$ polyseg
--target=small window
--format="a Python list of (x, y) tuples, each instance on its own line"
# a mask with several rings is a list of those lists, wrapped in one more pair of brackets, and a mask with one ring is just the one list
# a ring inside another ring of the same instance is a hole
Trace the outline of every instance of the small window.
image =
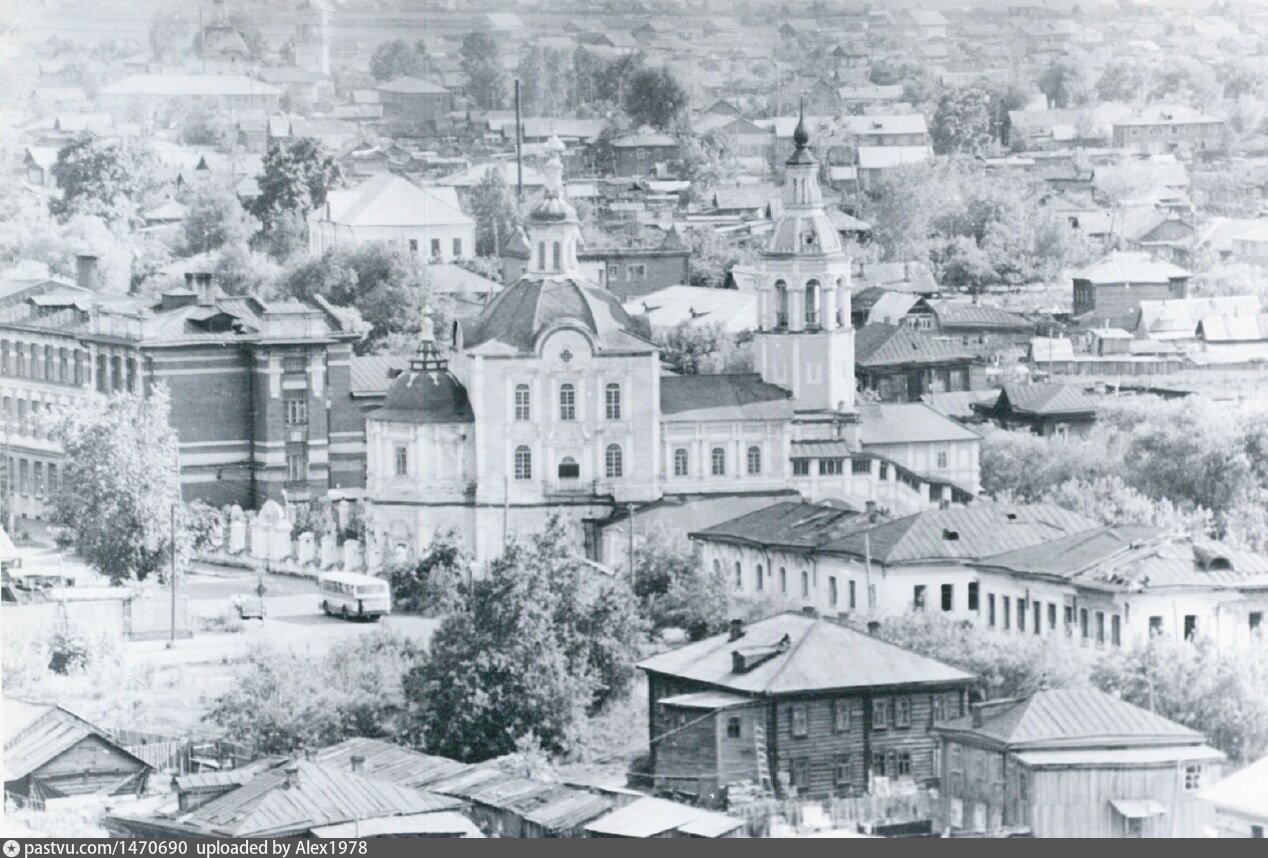
[(516, 480), (526, 481), (532, 479), (532, 454), (530, 448), (522, 445), (516, 448), (514, 455), (514, 476)]
[(515, 387), (514, 394), (514, 412), (516, 421), (527, 421), (531, 420), (531, 395), (529, 386), (526, 384), (520, 384)]
[(895, 727), (911, 727), (911, 701), (910, 697), (904, 696), (897, 696), (893, 702), (893, 718)]
[(743, 581), (742, 564), (737, 560), (734, 565), (735, 579), (735, 589), (742, 589)]
[(1049, 632), (1055, 632), (1057, 628), (1057, 607), (1055, 603), (1048, 603), (1047, 610)]
[(975, 612), (979, 610), (979, 582), (974, 581), (968, 583), (967, 610)]
[(562, 252), (561, 243), (557, 241), (553, 242), (552, 251), (552, 270), (557, 272), (561, 270), (562, 256)]
[(1012, 605), (1011, 604), (1011, 598), (1007, 596), (1002, 596), (1003, 630), (1010, 630), (1012, 621), (1011, 616)]
[(906, 751), (899, 751), (897, 755), (896, 765), (894, 773), (895, 776), (910, 776), (912, 767), (912, 761), (910, 752)]
[(806, 704), (796, 704), (791, 707), (791, 734), (795, 737), (804, 737), (808, 736), (808, 712)]
[(308, 422), (308, 407), (306, 391), (289, 390), (285, 394), (286, 421), (287, 425), (300, 425)]
[(403, 477), (408, 475), (408, 452), (406, 446), (397, 446), (395, 449), (395, 474), (399, 477)]
[(605, 411), (606, 419), (611, 420), (620, 420), (622, 417), (622, 406), (621, 385), (614, 383), (609, 383), (605, 389)]
[(567, 383), (560, 386), (559, 394), (559, 412), (561, 421), (574, 421), (576, 418), (576, 395), (574, 385)]
[(851, 771), (852, 769), (850, 755), (837, 755), (834, 759), (834, 785), (843, 791), (847, 791), (852, 783)]
[(794, 476), (808, 476), (810, 472), (810, 460), (806, 458), (796, 458), (792, 460), (792, 472)]
[(720, 447), (712, 448), (711, 457), (711, 471), (713, 476), (723, 476), (726, 472), (725, 453), (724, 449)]
[(1035, 635), (1042, 634), (1042, 603), (1035, 601), (1032, 604), (1032, 609), (1033, 619), (1032, 630)]
[(571, 457), (565, 457), (559, 464), (557, 470), (559, 479), (564, 480), (575, 480), (580, 478), (580, 468), (576, 460)]
[(808, 597), (810, 592), (809, 577), (808, 572), (802, 569), (801, 574), (801, 594), (803, 598)]
[(618, 478), (623, 476), (623, 456), (621, 446), (614, 444), (608, 446), (605, 453), (605, 472), (607, 478)]
[(945, 698), (940, 694), (935, 694), (930, 697), (931, 723), (935, 723), (945, 719)]
[(874, 776), (883, 777), (887, 775), (886, 760), (886, 752), (877, 750), (872, 753), (872, 773)]
[(953, 610), (954, 596), (952, 584), (944, 584), (940, 586), (941, 611), (949, 611)]
[(308, 480), (308, 464), (306, 450), (301, 446), (287, 448), (287, 478), (289, 482), (301, 482)]
[(847, 732), (850, 728), (850, 703), (848, 699), (840, 698), (833, 701), (832, 705), (833, 709), (833, 718), (834, 730), (837, 732)]
[(843, 460), (840, 458), (824, 458), (819, 460), (819, 474), (825, 476), (830, 476), (841, 475), (843, 472)]
[(915, 585), (913, 588), (913, 610), (920, 611), (924, 610), (926, 606), (926, 585)]
[(434, 238), (430, 242), (430, 253), (432, 258), (439, 258), (441, 255), (441, 243), (440, 239)]
[(853, 475), (866, 475), (871, 473), (871, 459), (851, 459), (851, 471)]
[(936, 458), (937, 463), (936, 467), (940, 469), (946, 469), (948, 466), (948, 456), (946, 451), (939, 451)]
[(1121, 646), (1121, 617), (1115, 613), (1111, 618), (1111, 644), (1116, 647)]
[(1089, 612), (1088, 609), (1079, 609), (1079, 615), (1080, 637), (1086, 640), (1090, 637)]
[(787, 593), (787, 573), (785, 567), (780, 567), (779, 572), (779, 589), (781, 594)]
[(1196, 639), (1197, 635), (1197, 619), (1196, 615), (1185, 615), (1183, 622), (1183, 638), (1190, 641)]
[(764, 569), (762, 564), (757, 564), (755, 568), (755, 586), (756, 590), (760, 591), (764, 589)]
[(727, 738), (732, 739), (738, 739), (741, 737), (742, 727), (740, 718), (732, 716), (727, 719), (726, 732)]
[(829, 585), (829, 604), (835, 607), (838, 603), (838, 591), (837, 580), (835, 576), (830, 576), (828, 581)]
[(1019, 632), (1024, 632), (1026, 625), (1026, 603), (1024, 599), (1020, 598), (1017, 601), (1017, 627)]
[(1186, 791), (1192, 791), (1200, 789), (1202, 785), (1202, 767), (1199, 765), (1185, 765), (1184, 786)]
[(673, 468), (675, 477), (685, 477), (689, 475), (689, 462), (687, 449), (683, 448), (675, 448), (673, 455)]
[(889, 703), (888, 699), (874, 699), (872, 702), (872, 728), (876, 730), (886, 729), (889, 725)]
[(750, 446), (747, 451), (747, 473), (750, 475), (757, 475), (761, 474), (762, 468), (762, 456), (760, 448), (756, 446)]
[(627, 281), (642, 281), (647, 279), (647, 269), (646, 265), (642, 263), (632, 264), (627, 266)]
[(856, 583), (853, 579), (848, 582), (848, 592), (849, 608), (853, 611), (856, 607)]
[(879, 462), (879, 470), (878, 479), (882, 481), (888, 480), (889, 470), (889, 464), (886, 462)]

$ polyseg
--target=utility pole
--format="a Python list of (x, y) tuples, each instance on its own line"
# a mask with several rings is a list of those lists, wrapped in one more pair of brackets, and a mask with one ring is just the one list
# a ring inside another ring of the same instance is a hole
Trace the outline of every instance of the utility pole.
[(865, 579), (867, 590), (867, 598), (869, 611), (874, 610), (875, 606), (874, 592), (871, 580), (871, 563), (870, 540), (870, 532), (864, 531)]
[(517, 201), (522, 202), (523, 198), (523, 172), (522, 151), (523, 131), (521, 115), (521, 81), (516, 78), (514, 88), (516, 140), (517, 188)]
[(177, 438), (174, 448), (174, 461), (177, 498), (171, 503), (171, 541), (170, 564), (170, 590), (171, 594), (170, 617), (170, 629), (169, 648), (175, 645), (176, 636), (177, 596), (176, 578), (177, 574), (177, 510), (180, 500), (179, 442)]
[(635, 522), (634, 517), (634, 504), (627, 504), (628, 518), (628, 563), (629, 579), (632, 583), (634, 579), (634, 526)]
[(507, 544), (509, 537), (509, 494), (510, 478), (508, 474), (504, 479), (503, 527), (503, 541), (504, 549)]

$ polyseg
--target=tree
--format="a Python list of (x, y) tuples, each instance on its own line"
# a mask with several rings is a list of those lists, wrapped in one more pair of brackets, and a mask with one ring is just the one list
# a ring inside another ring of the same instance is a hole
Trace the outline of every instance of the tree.
[(641, 69), (630, 79), (624, 95), (624, 108), (631, 121), (637, 126), (648, 125), (662, 131), (668, 131), (676, 125), (688, 105), (688, 94), (676, 77), (668, 68)]
[(187, 43), (190, 32), (190, 23), (181, 13), (174, 11), (157, 13), (151, 20), (148, 36), (152, 55), (155, 60), (161, 62), (165, 61), (173, 51), (179, 51), (179, 45)]
[(421, 648), (409, 639), (381, 631), (334, 645), (321, 659), (292, 649), (251, 649), (230, 690), (217, 697), (204, 719), (219, 726), (227, 739), (247, 744), (260, 754), (288, 754), (325, 747), (351, 737), (377, 738), (409, 744), (416, 744), (403, 690), (403, 678), (422, 656)]
[(696, 325), (685, 319), (678, 326), (656, 337), (661, 350), (661, 360), (676, 372), (683, 375), (752, 372), (752, 359), (751, 334), (734, 336), (725, 332), (720, 324)]
[(467, 92), (477, 105), (484, 109), (495, 110), (500, 108), (504, 97), (505, 77), (500, 64), (500, 53), (497, 43), (490, 34), (480, 31), (468, 33), (464, 38), (459, 53), (462, 68), (467, 77)]
[(271, 144), (263, 163), (263, 171), (258, 180), (259, 194), (250, 202), (249, 209), (268, 231), (285, 213), (297, 213), (304, 217), (314, 209), (325, 205), (327, 193), (338, 184), (341, 178), (341, 169), (334, 157), (314, 138), (293, 138)]
[(575, 741), (586, 715), (624, 692), (630, 681), (643, 632), (632, 593), (622, 580), (609, 578), (579, 557), (555, 518), (544, 532), (529, 540), (513, 542), (491, 567), (489, 575), (463, 588), (457, 606), (432, 637), (429, 656), (406, 680), (407, 697), (414, 703), (429, 752), (474, 762), (514, 752), (520, 739), (533, 735), (548, 752), (565, 752)]
[(383, 42), (377, 47), (371, 57), (370, 64), (370, 72), (377, 81), (387, 81), (404, 77), (418, 77), (426, 71), (425, 51), (421, 50), (422, 42), (411, 47), (403, 38)]
[(318, 257), (304, 258), (280, 275), (276, 288), (279, 297), (308, 300), (318, 293), (335, 305), (356, 307), (371, 328), (366, 340), (358, 345), (358, 349), (367, 350), (392, 333), (404, 333), (414, 338), (421, 329), (424, 308), (430, 291), (425, 266), (416, 256), (397, 246), (383, 243), (370, 243), (351, 247), (336, 246)]
[(389, 568), (394, 610), (431, 616), (446, 613), (457, 596), (459, 588), (469, 576), (472, 558), (467, 550), (462, 536), (455, 529), (437, 531), (421, 557), (407, 562), (393, 563)]
[(735, 265), (747, 262), (750, 256), (749, 252), (730, 242), (711, 226), (705, 225), (689, 231), (686, 236), (691, 252), (688, 284), (692, 286), (710, 288), (723, 288), (729, 273)]
[(521, 225), (515, 198), (502, 170), (491, 166), (473, 189), (469, 200), (468, 209), (476, 222), (476, 254), (480, 256), (497, 256)]
[(144, 579), (166, 570), (172, 545), (172, 508), (181, 501), (176, 471), (176, 436), (168, 421), (170, 402), (165, 389), (161, 387), (145, 400), (134, 394), (90, 396), (62, 409), (50, 423), (51, 435), (61, 444), (64, 454), (60, 483), (52, 498), (55, 522), (74, 530), (76, 551), (89, 563), (115, 583)]
[(993, 123), (989, 95), (983, 89), (974, 87), (947, 90), (939, 99), (930, 126), (930, 135), (935, 151), (941, 154), (965, 153), (975, 155), (981, 154), (991, 147), (993, 137), (991, 131)]
[(1043, 72), (1037, 82), (1040, 91), (1044, 93), (1051, 107), (1058, 109), (1065, 109), (1086, 101), (1089, 89), (1084, 65), (1068, 56), (1054, 60)]
[(181, 225), (183, 250), (187, 256), (216, 249), (228, 244), (249, 242), (259, 230), (260, 222), (246, 212), (237, 196), (229, 189), (221, 186), (207, 185), (195, 191), (187, 202), (187, 214)]
[(1260, 298), (1261, 304), (1268, 295), (1268, 282), (1264, 278), (1262, 268), (1248, 263), (1229, 262), (1219, 263), (1196, 275), (1192, 280), (1192, 295), (1197, 296), (1223, 296), (1254, 295)]
[(738, 171), (730, 137), (715, 130), (700, 135), (683, 128), (677, 135), (677, 156), (669, 165), (677, 178), (690, 182), (687, 203), (698, 203), (703, 201), (707, 192), (718, 185), (733, 178)]
[(62, 194), (50, 202), (50, 210), (63, 221), (77, 214), (97, 216), (109, 223), (130, 221), (134, 217), (144, 194), (155, 185), (157, 168), (152, 151), (147, 145), (127, 140), (107, 141), (85, 136), (69, 144), (59, 151), (52, 173)]
[(727, 582), (720, 572), (709, 572), (701, 563), (696, 551), (681, 539), (675, 540), (669, 533), (651, 533), (634, 552), (632, 590), (639, 601), (641, 614), (654, 633), (671, 628), (682, 628), (691, 640), (698, 640), (723, 630), (730, 616), (729, 590)]
[(245, 241), (234, 241), (220, 247), (215, 254), (212, 270), (219, 289), (229, 295), (262, 295), (279, 273), (279, 268), (269, 257), (252, 249)]
[(1138, 62), (1133, 60), (1114, 60), (1107, 65), (1095, 85), (1095, 97), (1101, 101), (1120, 102), (1133, 102), (1141, 99), (1148, 93), (1150, 74), (1148, 70)]

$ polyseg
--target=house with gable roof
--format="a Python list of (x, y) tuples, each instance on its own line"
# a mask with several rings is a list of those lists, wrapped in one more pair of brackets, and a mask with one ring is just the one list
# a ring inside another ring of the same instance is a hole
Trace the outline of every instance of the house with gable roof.
[(331, 191), (324, 206), (314, 210), (308, 217), (310, 251), (319, 253), (336, 246), (352, 246), (372, 242), (390, 243), (426, 259), (445, 262), (474, 255), (476, 222), (461, 208), (455, 188), (449, 187), (424, 187), (394, 173), (381, 173), (352, 188)]

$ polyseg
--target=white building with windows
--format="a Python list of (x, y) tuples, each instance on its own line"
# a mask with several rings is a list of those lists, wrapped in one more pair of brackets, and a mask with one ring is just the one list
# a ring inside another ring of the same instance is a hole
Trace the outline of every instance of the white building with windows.
[[(496, 556), (508, 535), (539, 529), (551, 514), (560, 514), (581, 529), (591, 557), (605, 559), (601, 531), (617, 514), (664, 500), (751, 496), (798, 490), (817, 498), (839, 498), (860, 509), (870, 500), (903, 512), (968, 501), (976, 490), (976, 436), (931, 410), (888, 414), (885, 405), (856, 409), (848, 259), (822, 205), (815, 162), (802, 126), (787, 166), (786, 206), (757, 262), (756, 374), (662, 376), (659, 350), (611, 292), (586, 277), (577, 260), (581, 236), (576, 212), (565, 197), (558, 141), (551, 141), (545, 191), (526, 219), (527, 266), (523, 275), (494, 298), (477, 317), (458, 322), (446, 353), (425, 340), (409, 370), (395, 380), (381, 409), (367, 415), (367, 485), (375, 537), (392, 551), (420, 552), (437, 531), (453, 527), (468, 535), (478, 562)], [(898, 423), (914, 418), (922, 424), (921, 432), (889, 437)]]

